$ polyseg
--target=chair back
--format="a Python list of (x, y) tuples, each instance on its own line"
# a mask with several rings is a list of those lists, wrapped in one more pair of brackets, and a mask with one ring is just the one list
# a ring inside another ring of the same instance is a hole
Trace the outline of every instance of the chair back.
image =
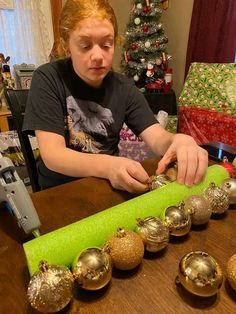
[(10, 89), (5, 89), (4, 94), (11, 111), (14, 125), (18, 134), (19, 139), (21, 147), (22, 153), (24, 157), (31, 185), (33, 192), (39, 191), (40, 187), (38, 181), (38, 176), (36, 162), (31, 145), (28, 135), (26, 133), (22, 132), (22, 128), (25, 110), (28, 94), (29, 90), (25, 89), (16, 90)]

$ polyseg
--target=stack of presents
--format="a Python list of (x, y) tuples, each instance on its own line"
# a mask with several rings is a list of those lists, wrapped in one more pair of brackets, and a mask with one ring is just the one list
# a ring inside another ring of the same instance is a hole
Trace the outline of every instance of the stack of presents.
[(236, 64), (217, 64), (193, 63), (190, 68), (184, 87), (179, 99), (178, 109), (179, 117), (179, 132), (185, 133), (193, 136), (199, 144), (215, 141), (221, 142), (236, 147)]
[[(192, 63), (189, 69), (182, 92), (178, 100), (178, 112), (177, 116), (169, 116), (166, 127), (169, 131), (183, 133), (193, 136), (198, 144), (203, 144), (211, 142), (220, 142), (236, 147), (236, 64), (232, 63), (223, 64), (209, 63)], [(120, 147), (121, 155), (130, 157), (136, 160), (141, 161), (151, 156), (150, 152), (144, 143), (131, 132), (125, 125), (121, 132), (121, 138)]]

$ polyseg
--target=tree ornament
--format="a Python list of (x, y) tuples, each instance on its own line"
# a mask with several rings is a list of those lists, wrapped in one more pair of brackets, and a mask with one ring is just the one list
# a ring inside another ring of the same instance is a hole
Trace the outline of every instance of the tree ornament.
[(219, 164), (224, 167), (227, 171), (229, 174), (231, 178), (236, 178), (236, 167), (233, 165), (234, 164), (229, 162), (227, 157), (225, 156), (224, 156), (222, 161), (223, 162)]
[(142, 28), (143, 32), (146, 33), (148, 32), (148, 25), (146, 24), (144, 24)]
[(210, 183), (209, 187), (204, 190), (203, 195), (209, 202), (211, 206), (213, 215), (214, 214), (222, 214), (226, 212), (229, 206), (229, 195), (226, 191), (219, 187), (215, 185), (215, 183), (211, 182), (213, 183)]
[(108, 253), (103, 250), (99, 248), (88, 248), (83, 251), (75, 260), (73, 268), (73, 274), (79, 284), (83, 289), (88, 290), (97, 290), (102, 288), (110, 282), (112, 275), (112, 264), (111, 259)]
[(157, 217), (153, 217), (149, 216), (151, 217), (147, 217), (144, 219), (137, 219), (137, 226), (136, 231), (141, 237), (144, 243), (145, 247), (145, 249), (149, 252), (157, 252), (163, 249), (168, 245), (169, 239), (169, 231), (168, 227), (164, 224), (163, 223), (161, 219)]
[(136, 73), (133, 78), (135, 82), (138, 82), (139, 81), (139, 77)]
[(150, 0), (146, 0), (146, 5), (149, 6), (150, 6)]
[(130, 270), (136, 267), (141, 263), (144, 253), (144, 245), (142, 239), (138, 234), (133, 231), (128, 230), (121, 228), (119, 228), (116, 234), (110, 237), (106, 244), (105, 249), (110, 255), (113, 263), (116, 268), (122, 270)]
[(145, 14), (149, 12), (150, 10), (150, 6), (146, 5), (143, 6), (143, 11)]
[(183, 236), (187, 234), (190, 230), (191, 226), (191, 218), (189, 214), (184, 210), (184, 206), (182, 201), (179, 206), (171, 206), (166, 208), (165, 211), (165, 220), (164, 220), (166, 225), (169, 229), (172, 236)]
[(137, 9), (142, 9), (142, 3), (139, 3), (136, 5)]
[(139, 25), (141, 21), (140, 18), (139, 19), (138, 17), (134, 19), (134, 21), (135, 25)]
[(176, 278), (176, 284), (180, 284), (187, 290), (191, 293), (203, 297), (209, 297), (215, 295), (221, 287), (223, 281), (223, 277), (222, 270), (220, 266), (214, 258), (207, 253), (202, 251), (196, 251), (185, 254), (180, 261), (179, 266), (178, 274)]
[(151, 79), (154, 75), (154, 67), (152, 63), (148, 63), (147, 66), (146, 76), (149, 78), (151, 77)]
[(184, 209), (190, 214), (193, 226), (194, 225), (201, 225), (206, 224), (209, 220), (211, 216), (212, 212), (212, 210), (211, 206), (209, 202), (206, 198), (201, 195), (193, 195), (189, 197), (187, 197), (184, 201)]
[(169, 166), (165, 172), (165, 174), (169, 179), (171, 182), (176, 181), (178, 172), (178, 169), (177, 162), (175, 162), (170, 165)]
[(125, 63), (128, 64), (129, 60), (128, 56), (127, 51), (124, 51), (124, 55)]
[(57, 312), (64, 308), (68, 304), (72, 298), (72, 293), (74, 281), (73, 275), (67, 267), (63, 266), (53, 265), (49, 265), (46, 261), (41, 261), (39, 265), (39, 271), (34, 274), (31, 278), (28, 286), (27, 295), (30, 303), (33, 308), (40, 312), (47, 313), (52, 313)]
[(169, 177), (164, 174), (159, 174), (161, 175), (152, 175), (149, 179), (149, 189), (152, 190), (159, 188), (166, 185), (171, 182), (169, 178)]
[(130, 46), (130, 47), (132, 50), (136, 50), (137, 46), (136, 44), (132, 43)]
[(236, 179), (230, 178), (228, 179), (226, 179), (222, 182), (221, 187), (224, 190), (228, 193), (229, 197), (229, 203), (232, 204), (236, 204)]
[(235, 254), (231, 256), (227, 263), (226, 272), (226, 276), (228, 280), (231, 287), (236, 291), (236, 254)]
[(141, 58), (140, 61), (142, 63), (144, 63), (146, 61), (145, 58)]
[(158, 65), (161, 65), (162, 61), (162, 59), (160, 58), (156, 58), (155, 62), (157, 66)]
[(144, 45), (146, 49), (147, 48), (150, 48), (151, 46), (151, 42), (150, 41), (146, 41)]
[(163, 39), (163, 41), (161, 41), (165, 44), (168, 43), (168, 37), (164, 36)]

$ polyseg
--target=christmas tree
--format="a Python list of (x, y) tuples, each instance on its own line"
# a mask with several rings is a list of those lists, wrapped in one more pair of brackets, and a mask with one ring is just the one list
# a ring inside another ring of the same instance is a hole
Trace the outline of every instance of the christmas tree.
[(123, 57), (121, 63), (122, 72), (129, 77), (134, 79), (137, 86), (144, 92), (161, 92), (170, 90), (172, 83), (172, 69), (168, 68), (168, 61), (172, 57), (167, 54), (166, 47), (168, 39), (164, 33), (164, 29), (160, 19), (162, 12), (162, 0), (134, 0), (132, 3), (132, 7), (129, 20), (124, 37), (125, 39), (123, 47)]

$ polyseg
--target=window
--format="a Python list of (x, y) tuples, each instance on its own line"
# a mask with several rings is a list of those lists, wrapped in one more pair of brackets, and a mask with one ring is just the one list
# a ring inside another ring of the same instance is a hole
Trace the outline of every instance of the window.
[[(4, 57), (10, 56), (10, 65), (25, 63), (31, 63), (37, 65), (47, 62), (52, 45), (52, 26), (48, 22), (48, 18), (43, 13), (43, 9), (49, 14), (51, 13), (50, 8), (50, 0), (0, 0), (0, 27), (1, 31), (0, 42), (0, 52), (6, 56)], [(49, 6), (45, 9), (45, 2)]]

